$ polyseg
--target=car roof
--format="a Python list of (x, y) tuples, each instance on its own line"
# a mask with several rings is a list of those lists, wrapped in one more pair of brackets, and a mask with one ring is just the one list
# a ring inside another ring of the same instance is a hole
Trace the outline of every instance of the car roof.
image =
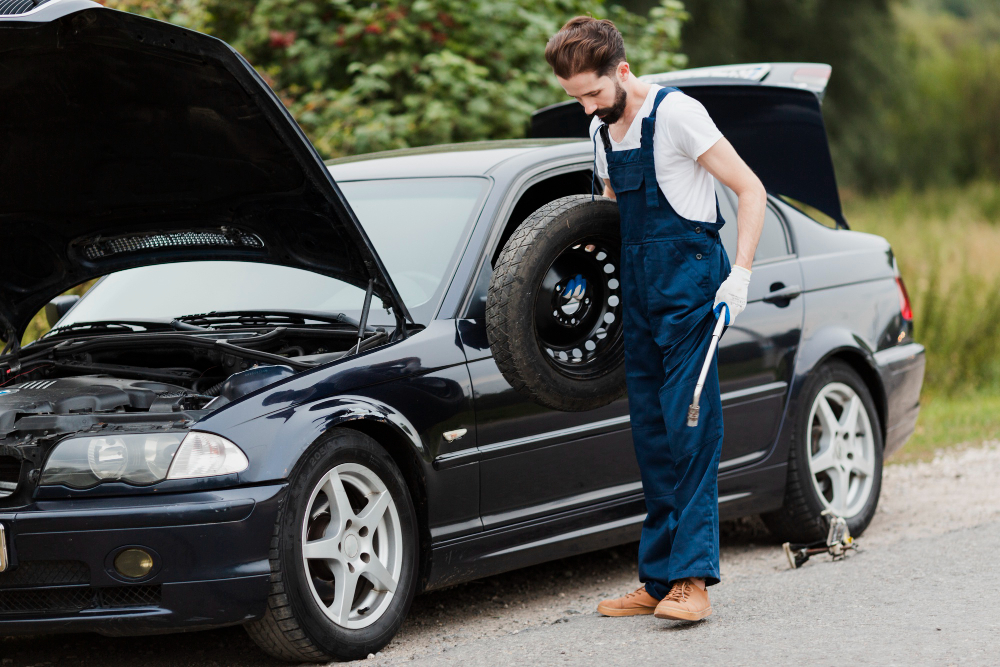
[(531, 154), (530, 161), (544, 161), (548, 152), (554, 157), (568, 153), (585, 152), (590, 143), (576, 139), (514, 139), (499, 141), (483, 141), (437, 145), (415, 148), (409, 148), (365, 154), (325, 161), (332, 175), (336, 181), (365, 180), (387, 178), (460, 176), (486, 176), (506, 163)]

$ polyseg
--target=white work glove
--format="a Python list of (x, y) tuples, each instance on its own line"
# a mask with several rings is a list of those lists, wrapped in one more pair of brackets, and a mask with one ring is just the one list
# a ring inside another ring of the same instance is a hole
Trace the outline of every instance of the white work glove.
[[(732, 325), (737, 317), (746, 307), (751, 271), (739, 266), (734, 265), (730, 274), (720, 286), (717, 292), (713, 309), (717, 319), (720, 315), (720, 311), (725, 310), (726, 316), (726, 325)], [(726, 308), (722, 309), (724, 304)]]

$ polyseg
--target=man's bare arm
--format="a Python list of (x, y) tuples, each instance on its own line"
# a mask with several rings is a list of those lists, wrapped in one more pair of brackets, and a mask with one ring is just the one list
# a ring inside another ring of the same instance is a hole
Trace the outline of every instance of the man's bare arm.
[(604, 190), (603, 194), (604, 196), (614, 200), (616, 199), (616, 195), (612, 187), (609, 179), (604, 179)]
[(739, 156), (728, 140), (722, 138), (698, 158), (698, 162), (724, 185), (730, 188), (738, 196), (737, 227), (737, 252), (735, 264), (750, 271), (754, 255), (763, 228), (767, 198), (766, 191), (760, 180)]

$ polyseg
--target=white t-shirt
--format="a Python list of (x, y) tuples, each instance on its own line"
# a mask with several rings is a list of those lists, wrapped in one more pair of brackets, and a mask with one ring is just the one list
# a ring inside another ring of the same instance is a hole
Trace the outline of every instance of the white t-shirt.
[[(683, 92), (677, 91), (666, 95), (657, 112), (653, 146), (656, 177), (664, 196), (678, 214), (693, 221), (716, 222), (716, 202), (713, 176), (697, 162), (698, 158), (723, 137), (703, 105)], [(642, 119), (650, 115), (656, 95), (662, 86), (651, 85), (645, 100), (621, 142), (611, 141), (613, 151), (640, 148)], [(607, 159), (599, 133), (595, 140), (597, 144), (597, 173), (603, 180), (608, 178)], [(588, 135), (592, 137), (601, 121), (594, 117)]]

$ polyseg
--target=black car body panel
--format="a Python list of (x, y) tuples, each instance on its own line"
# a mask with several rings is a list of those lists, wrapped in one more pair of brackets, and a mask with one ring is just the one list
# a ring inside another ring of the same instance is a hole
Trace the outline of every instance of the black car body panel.
[[(373, 346), (294, 373), (224, 404), (187, 406), (199, 383), (172, 391), (120, 381), (121, 393), (92, 387), (80, 391), (95, 407), (85, 415), (42, 404), (48, 379), (12, 380), (0, 388), (0, 415), (6, 414), (0, 446), (0, 487), (0, 515), (12, 566), (0, 574), (0, 634), (89, 630), (110, 634), (136, 634), (240, 623), (261, 616), (267, 594), (269, 541), (286, 486), (318, 438), (337, 429), (357, 429), (375, 438), (399, 466), (415, 504), (419, 524), (421, 589), (427, 590), (637, 538), (645, 512), (625, 398), (590, 413), (554, 412), (530, 402), (506, 384), (489, 352), (483, 308), (493, 260), (511, 231), (538, 206), (563, 195), (591, 192), (593, 145), (579, 140), (531, 140), (434, 147), (334, 161), (320, 179), (298, 133), (275, 108), (252, 115), (289, 141), (272, 143), (273, 155), (294, 155), (284, 171), (299, 174), (274, 196), (264, 193), (265, 209), (287, 196), (329, 226), (325, 232), (354, 238), (357, 254), (319, 253), (312, 264), (299, 257), (317, 227), (300, 227), (288, 244), (267, 217), (240, 219), (282, 256), (194, 249), (149, 262), (223, 258), (282, 263), (362, 283), (380, 273), (357, 269), (375, 254), (338, 190), (337, 181), (473, 176), (490, 181), (443, 294), (419, 326), (399, 327)], [(834, 356), (856, 366), (875, 395), (888, 453), (912, 433), (923, 369), (923, 348), (911, 341), (912, 327), (902, 319), (893, 258), (884, 239), (820, 225), (772, 196), (747, 311), (721, 342), (720, 363), (726, 435), (719, 478), (720, 515), (729, 518), (775, 509), (783, 502), (788, 452), (804, 383), (817, 366)], [(38, 487), (38, 474), (61, 437), (100, 430), (196, 430), (223, 436), (245, 452), (250, 467), (231, 475), (137, 486), (107, 482), (81, 492), (61, 486)], [(62, 259), (63, 275), (38, 286), (13, 270), (0, 272), (3, 281), (22, 280), (23, 292), (2, 292), (11, 325), (67, 279), (138, 265), (126, 259), (85, 266)], [(176, 39), (185, 31), (93, 9), (51, 20), (71, 36), (77, 19), (87, 26), (144, 26), (142, 51), (156, 35)], [(127, 546), (144, 546), (156, 554), (156, 567), (144, 581), (126, 584), (115, 576), (109, 562)], [(217, 222), (244, 204), (229, 193), (224, 204), (189, 209)], [(155, 230), (177, 209), (154, 207), (130, 229)], [(243, 68), (238, 80), (262, 86), (245, 62), (218, 49), (219, 58)], [(83, 218), (102, 230), (109, 214), (87, 204)], [(735, 215), (728, 194), (720, 188), (720, 204), (732, 235)], [(32, 206), (55, 217), (65, 201)], [(68, 256), (65, 233), (49, 250)], [(86, 342), (120, 335), (105, 331), (79, 340)], [(164, 345), (184, 331), (155, 335)], [(53, 0), (49, 5), (79, 6), (81, 0)], [(170, 175), (178, 165), (169, 161), (158, 168)], [(46, 30), (35, 22), (16, 30)], [(127, 29), (116, 39), (137, 40)], [(222, 183), (242, 188), (236, 177)]]
[[(267, 556), (272, 528), (285, 490), (282, 484), (196, 493), (170, 494), (155, 497), (79, 500), (39, 501), (11, 513), (0, 509), (0, 519), (17, 537), (8, 544), (12, 569), (1, 574), (0, 631), (5, 635), (99, 630), (108, 635), (144, 634), (236, 624), (262, 614), (271, 572)], [(132, 545), (140, 545), (154, 556), (154, 568), (146, 579), (131, 582), (116, 574), (111, 564), (116, 554)], [(14, 624), (6, 620), (15, 604), (24, 611)], [(211, 549), (201, 548), (208, 539)]]
[(49, 2), (26, 16), (0, 17), (0, 65), (6, 73), (0, 85), (4, 108), (0, 131), (0, 180), (5, 184), (0, 216), (0, 243), (7, 257), (0, 279), (0, 322), (6, 339), (22, 333), (29, 319), (52, 297), (91, 278), (138, 265), (199, 259), (241, 259), (306, 268), (364, 287), (373, 279), (376, 292), (405, 316), (406, 311), (369, 239), (318, 155), (287, 110), (255, 70), (223, 41), (184, 28), (91, 4), (80, 12), (79, 3)]

